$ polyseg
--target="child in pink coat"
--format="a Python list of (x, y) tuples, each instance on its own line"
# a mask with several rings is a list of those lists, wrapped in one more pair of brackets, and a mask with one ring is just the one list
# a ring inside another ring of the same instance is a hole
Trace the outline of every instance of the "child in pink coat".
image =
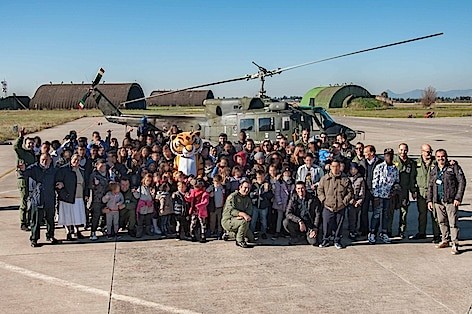
[(196, 235), (195, 233), (198, 221), (200, 225), (200, 234), (201, 232), (200, 240), (201, 244), (206, 242), (206, 220), (208, 216), (208, 212), (207, 208), (209, 203), (209, 193), (205, 189), (205, 185), (202, 180), (198, 180), (195, 185), (194, 189), (191, 189), (190, 193), (186, 193), (185, 200), (190, 204), (190, 208), (189, 213), (191, 218), (190, 227), (190, 232), (193, 243), (196, 241)]

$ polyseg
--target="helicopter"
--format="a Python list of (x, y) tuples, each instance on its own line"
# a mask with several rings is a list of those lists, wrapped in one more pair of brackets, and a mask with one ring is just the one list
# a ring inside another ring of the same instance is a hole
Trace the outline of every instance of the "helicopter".
[(149, 130), (158, 131), (168, 130), (172, 125), (177, 125), (180, 129), (188, 131), (200, 131), (202, 138), (211, 142), (217, 142), (220, 133), (225, 133), (230, 141), (237, 141), (239, 133), (243, 131), (257, 143), (283, 135), (290, 139), (293, 134), (300, 134), (302, 130), (308, 129), (314, 137), (323, 132), (327, 134), (329, 141), (334, 141), (337, 134), (344, 133), (350, 142), (363, 131), (355, 131), (350, 128), (335, 121), (323, 107), (317, 107), (313, 98), (308, 106), (297, 106), (284, 102), (273, 100), (266, 95), (265, 84), (266, 78), (294, 69), (349, 56), (444, 35), (442, 32), (365, 49), (291, 66), (269, 70), (252, 61), (259, 70), (255, 73), (215, 82), (207, 83), (122, 102), (121, 106), (134, 102), (170, 94), (216, 85), (239, 81), (260, 80), (261, 86), (257, 97), (252, 97), (217, 99), (208, 99), (203, 102), (204, 108), (204, 115), (187, 116), (183, 115), (166, 115), (152, 114), (148, 115), (124, 114), (97, 88), (105, 71), (101, 68), (88, 91), (78, 103), (81, 108), (89, 96), (93, 95), (98, 107), (109, 122), (135, 127), (146, 125)]

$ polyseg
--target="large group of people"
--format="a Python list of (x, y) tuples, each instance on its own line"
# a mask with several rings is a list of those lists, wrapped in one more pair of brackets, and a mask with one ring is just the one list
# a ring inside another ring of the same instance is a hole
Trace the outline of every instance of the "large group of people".
[[(463, 171), (456, 161), (449, 161), (445, 149), (432, 150), (429, 144), (421, 145), (421, 156), (415, 160), (409, 157), (409, 146), (405, 143), (399, 143), (397, 152), (387, 147), (379, 157), (374, 145), (365, 145), (359, 141), (353, 146), (341, 132), (331, 142), (325, 132), (312, 137), (308, 130), (302, 130), (299, 138), (279, 136), (256, 143), (241, 131), (237, 142), (228, 141), (227, 134), (221, 133), (215, 146), (206, 141), (199, 152), (204, 168), (201, 175), (187, 175), (175, 169), (171, 141), (180, 131), (176, 125), (167, 132), (154, 132), (139, 129), (136, 139), (128, 131), (121, 144), (109, 131), (104, 140), (98, 132), (93, 132), (91, 139), (80, 137), (72, 130), (63, 140), (43, 141), (38, 137), (29, 138), (22, 129), (14, 148), (17, 155), (18, 185), (21, 195), (20, 210), (20, 229), (31, 232), (30, 240), (33, 247), (39, 246), (40, 226), (45, 223), (47, 240), (54, 244), (62, 242), (55, 237), (55, 224), (66, 227), (66, 241), (77, 241), (88, 235), (93, 242), (102, 237), (118, 240), (126, 234), (132, 237), (152, 236), (204, 242), (209, 238), (232, 240), (240, 247), (246, 248), (270, 238), (275, 241), (281, 237), (290, 237), (289, 244), (311, 244), (323, 248), (332, 245), (339, 249), (343, 248), (343, 225), (347, 226), (346, 235), (353, 241), (365, 239), (371, 244), (391, 242), (392, 237), (405, 238), (410, 199), (416, 200), (418, 212), (418, 233), (410, 235), (410, 239), (426, 239), (426, 229), (429, 212), (431, 221), (433, 238), (437, 248), (451, 247), (453, 255), (459, 252), (457, 211), (462, 201), (466, 182)], [(399, 215), (399, 226), (393, 226), (395, 214)]]

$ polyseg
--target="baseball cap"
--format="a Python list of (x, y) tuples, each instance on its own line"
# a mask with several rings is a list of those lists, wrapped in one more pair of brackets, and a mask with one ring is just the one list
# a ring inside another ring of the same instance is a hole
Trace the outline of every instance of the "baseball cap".
[(388, 154), (390, 155), (394, 155), (394, 150), (391, 148), (386, 148), (384, 151), (384, 155)]

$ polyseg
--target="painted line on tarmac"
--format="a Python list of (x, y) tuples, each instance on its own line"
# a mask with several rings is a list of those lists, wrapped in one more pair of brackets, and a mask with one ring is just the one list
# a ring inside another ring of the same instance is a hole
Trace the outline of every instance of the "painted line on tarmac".
[(370, 256), (366, 256), (364, 253), (363, 255), (387, 271), (391, 273), (406, 283), (411, 286), (424, 295), (428, 297), (435, 302), (443, 307), (447, 310), (452, 313), (457, 313), (452, 309), (447, 306), (447, 305), (436, 299), (431, 295), (417, 286), (413, 283), (398, 273), (391, 269), (385, 266), (379, 261), (375, 259)]
[(1, 190), (0, 194), (5, 194), (13, 192), (17, 192), (19, 190), (17, 189), (14, 190), (2, 191)]
[(7, 171), (0, 175), (0, 179), (1, 179), (6, 176), (10, 174), (11, 173), (17, 169), (15, 168), (11, 168), (11, 169)]
[[(35, 279), (39, 280), (59, 286), (70, 288), (79, 291), (97, 295), (107, 298), (109, 297), (109, 291), (107, 291), (71, 282), (51, 276), (39, 273), (23, 268), (9, 264), (0, 261), (0, 268)], [(157, 303), (144, 300), (139, 298), (117, 294), (112, 294), (112, 299), (129, 303), (140, 306), (148, 307), (153, 309), (170, 313), (187, 314), (195, 314), (199, 313), (190, 310), (182, 309)]]

